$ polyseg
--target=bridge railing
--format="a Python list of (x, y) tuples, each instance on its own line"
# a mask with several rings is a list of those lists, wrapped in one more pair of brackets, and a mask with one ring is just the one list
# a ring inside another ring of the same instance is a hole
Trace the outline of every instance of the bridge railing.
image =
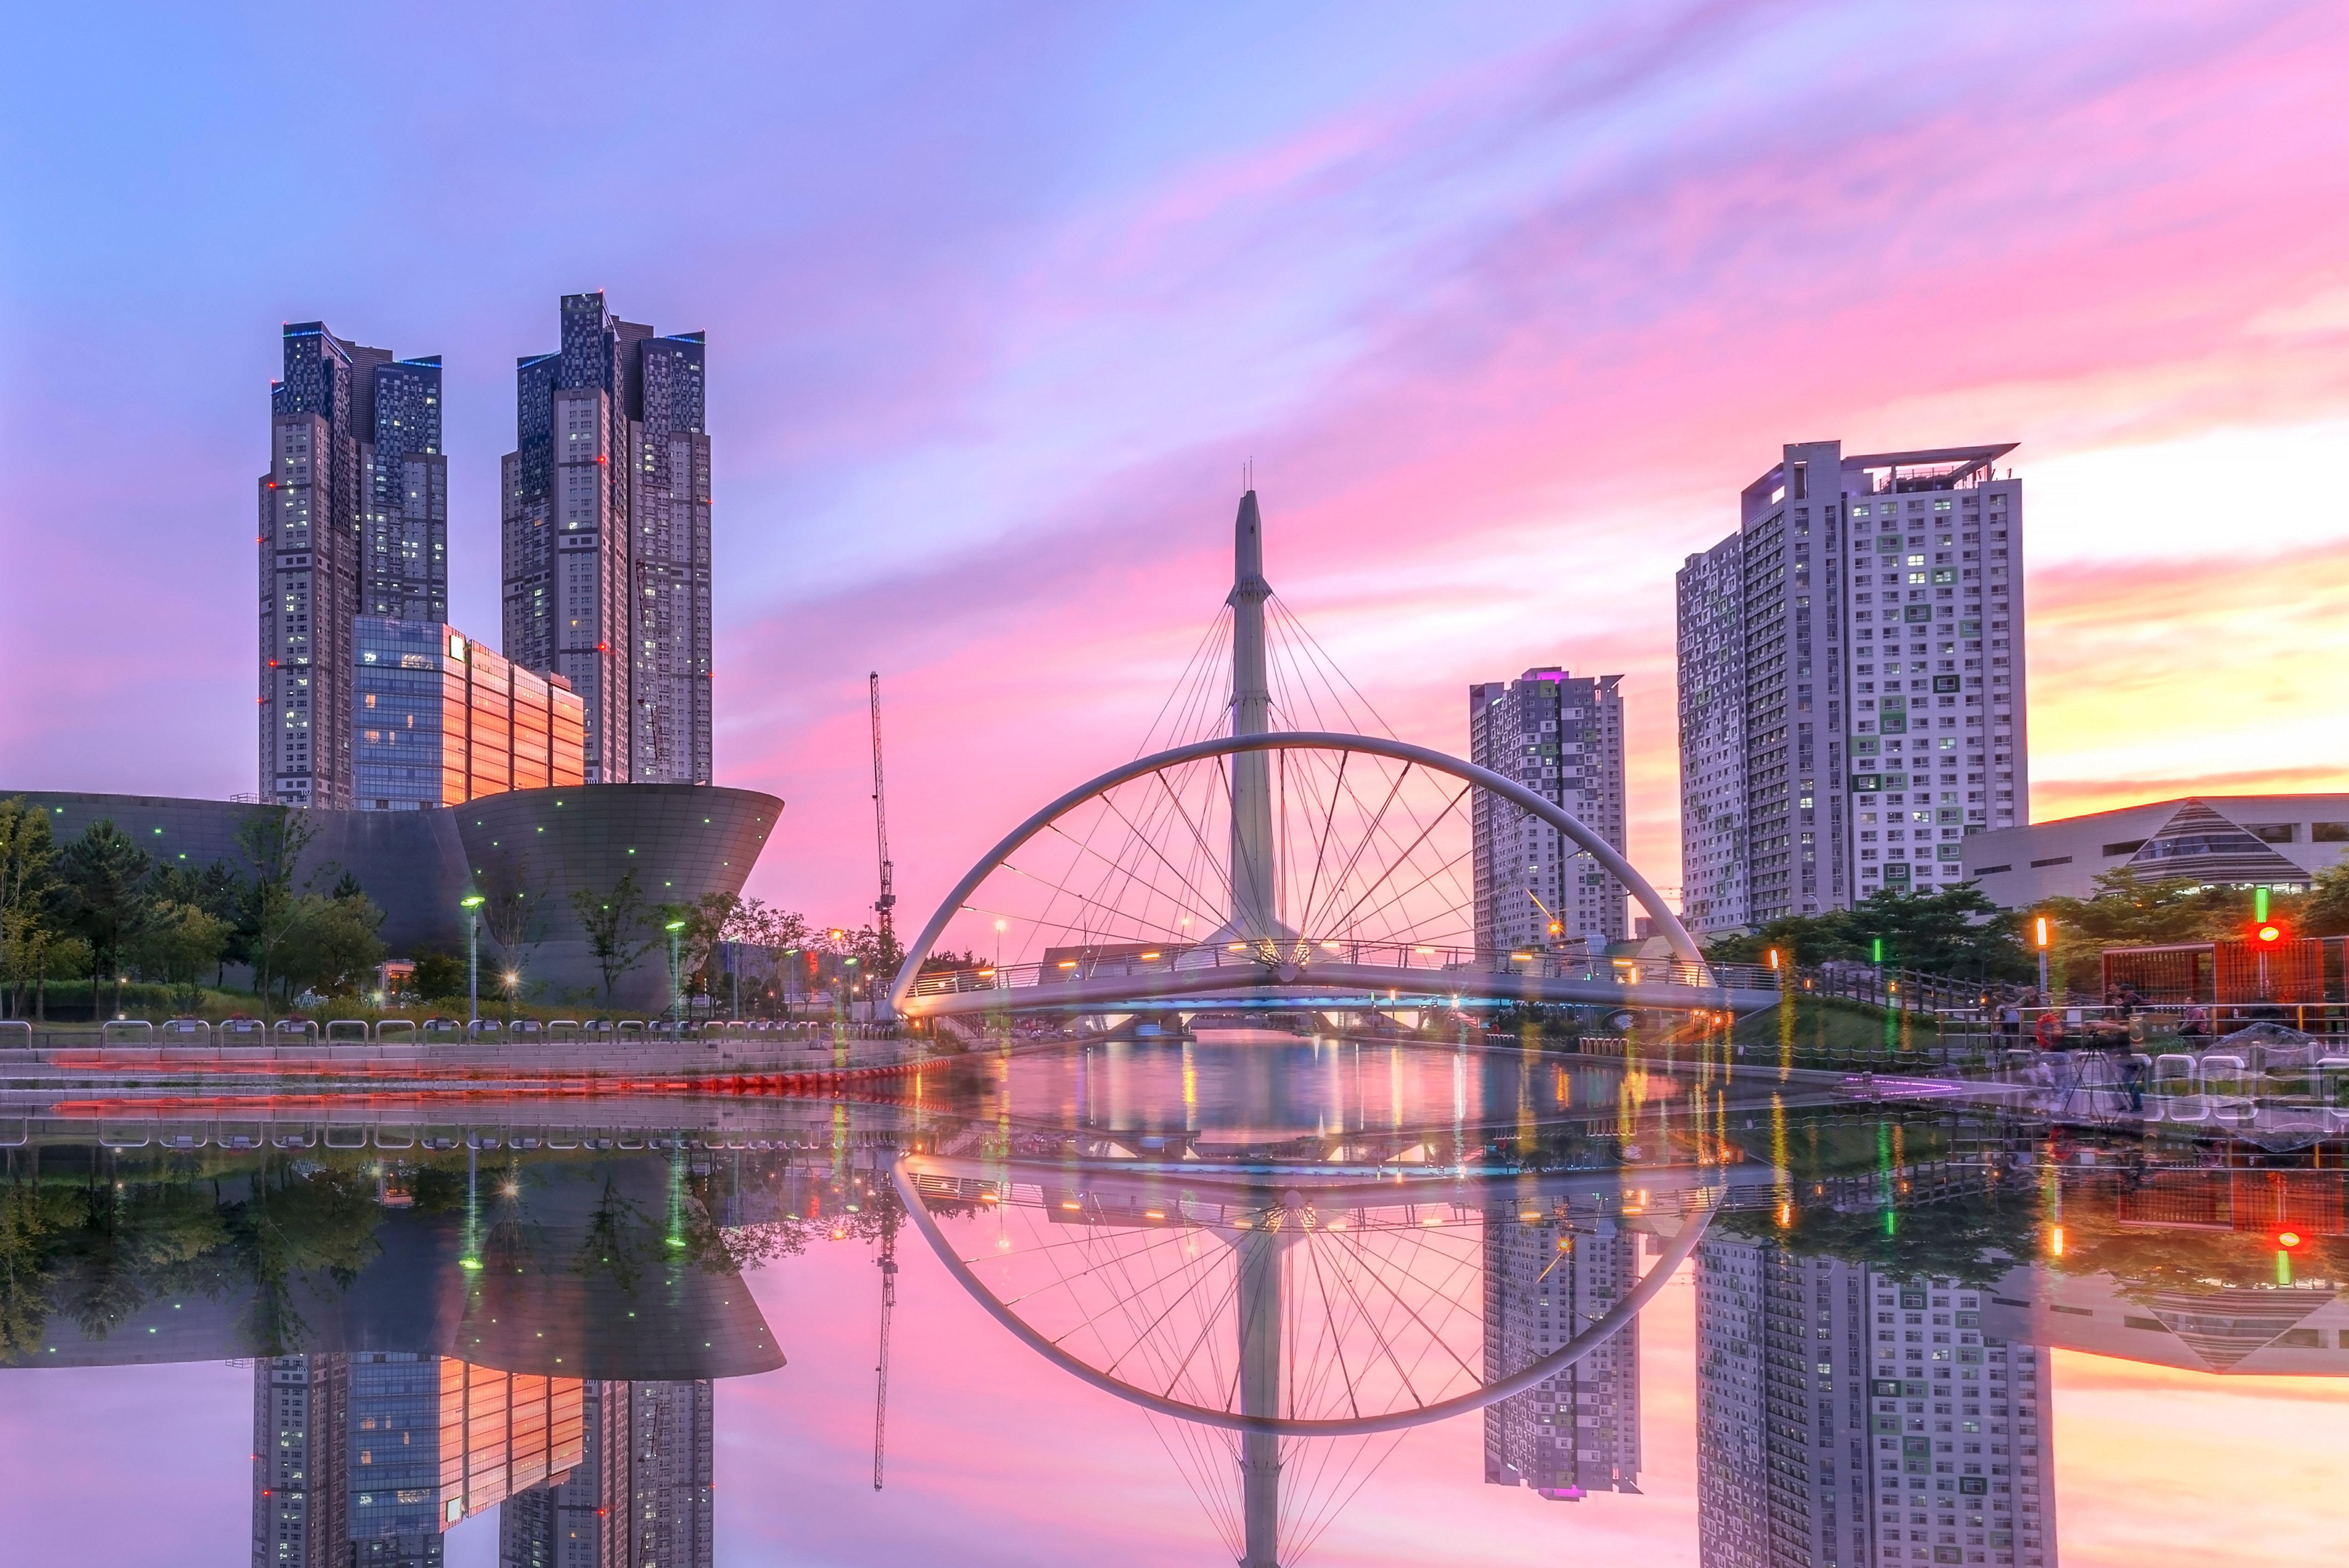
[(1317, 964), (1399, 971), (1395, 985), (1422, 993), (1443, 990), (1445, 976), (1483, 979), (1505, 975), (1543, 979), (1609, 982), (1626, 986), (1662, 985), (1774, 991), (1780, 986), (1775, 972), (1762, 965), (1688, 963), (1678, 959), (1611, 957), (1571, 952), (1485, 950), (1424, 944), (1328, 940), (1290, 939), (1276, 942), (1174, 944), (1071, 950), (1039, 962), (935, 970), (918, 975), (913, 992), (917, 996), (1031, 989), (1092, 980), (1191, 976), (1202, 971), (1229, 970), (1235, 981), (1259, 981), (1269, 972), (1298, 983), (1310, 983)]

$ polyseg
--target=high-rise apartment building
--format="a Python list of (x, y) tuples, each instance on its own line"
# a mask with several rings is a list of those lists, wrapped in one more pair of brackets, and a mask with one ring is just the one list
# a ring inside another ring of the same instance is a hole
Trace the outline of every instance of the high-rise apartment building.
[(372, 442), (361, 453), (361, 528), (358, 614), (439, 622), (448, 617), (447, 536), (448, 511), (447, 459), (441, 449), (441, 364), (439, 356), (375, 364), (370, 368), (371, 399), (364, 418)]
[[(1576, 1501), (1596, 1490), (1636, 1493), (1640, 1466), (1640, 1326), (1636, 1318), (1581, 1359), (1527, 1390), (1485, 1408), (1485, 1478), (1488, 1484), (1527, 1487), (1552, 1501)], [(1558, 1222), (1522, 1222), (1513, 1203), (1487, 1213), (1485, 1230), (1485, 1374), (1488, 1383), (1514, 1374), (1559, 1349), (1630, 1294), (1638, 1282), (1637, 1235), (1605, 1219), (1578, 1235)]]
[(281, 379), (273, 383), (270, 471), (259, 480), (259, 792), (263, 800), (336, 810), (353, 802), (350, 713), (353, 618), (365, 613), (446, 614), (446, 467), (440, 447), (440, 367), (437, 357), (398, 361), (390, 351), (351, 344), (314, 321), (284, 327)]
[[(1470, 760), (1516, 780), (1573, 814), (1619, 851), (1627, 845), (1621, 676), (1574, 677), (1558, 667), (1527, 670), (1518, 680), (1475, 685), (1469, 690)], [(1599, 944), (1625, 939), (1625, 891), (1619, 880), (1547, 823), (1479, 790), (1472, 805), (1475, 942), (1480, 950), (1505, 950), (1578, 941)]]
[(1686, 563), (1678, 577), (1684, 912), (1694, 931), (1727, 931), (1847, 906), (1885, 889), (1928, 892), (1964, 880), (1962, 838), (2023, 820), (2028, 797), (2019, 481), (1993, 467), (2013, 444), (1847, 457), (1834, 441), (1787, 445), (1781, 461), (1741, 493), (1739, 531)]
[(518, 362), (517, 449), (502, 460), (503, 652), (519, 665), (565, 678), (585, 705), (589, 780), (596, 782), (711, 782), (709, 449), (706, 431), (705, 345), (700, 333), (667, 336), (612, 316), (600, 292), (562, 297), (560, 349)]
[(509, 1498), (500, 1509), (500, 1568), (711, 1568), (714, 1563), (713, 1384), (706, 1380), (672, 1382), (591, 1381), (587, 1384), (585, 1458), (565, 1478)]
[(1902, 1568), (1923, 1563), (1982, 1564), (1987, 1568), (2055, 1568), (2056, 1553), (2046, 1356), (2042, 1349), (1982, 1333), (1988, 1293), (1952, 1280), (1902, 1279), (1841, 1259), (1799, 1256), (1767, 1240), (1708, 1239), (1698, 1246), (1697, 1293), (1700, 1558), (1704, 1568)]

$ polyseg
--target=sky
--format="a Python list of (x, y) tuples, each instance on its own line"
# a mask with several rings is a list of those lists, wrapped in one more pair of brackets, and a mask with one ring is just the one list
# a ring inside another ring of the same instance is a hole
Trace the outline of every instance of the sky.
[(784, 797), (785, 819), (749, 891), (830, 922), (854, 922), (873, 894), (864, 676), (884, 674), (892, 842), (902, 908), (924, 913), (1005, 826), (1133, 751), (1227, 586), (1229, 527), (1245, 463), (1263, 496), (1271, 581), (1401, 735), (1464, 750), (1467, 685), (1546, 664), (1626, 676), (1633, 862), (1679, 882), (1671, 573), (1733, 526), (1735, 494), (1795, 439), (1873, 451), (2011, 439), (2023, 484), (2033, 810), (2039, 819), (2189, 791), (2349, 788), (2349, 509), (2335, 472), (2349, 428), (2349, 11), (2324, 4), (1910, 5), (1651, 0), (1608, 5), (1073, 5), (409, 7), (398, 17), (317, 6), (41, 7), (16, 20), (16, 76), (0, 119), (0, 786), (218, 797), (254, 788), (252, 511), (282, 321), (322, 318), (347, 338), (446, 360), (453, 620), (497, 637), (496, 465), (513, 440), (512, 360), (554, 347), (559, 294), (600, 287), (626, 318), (708, 334), (715, 469), (717, 779)]

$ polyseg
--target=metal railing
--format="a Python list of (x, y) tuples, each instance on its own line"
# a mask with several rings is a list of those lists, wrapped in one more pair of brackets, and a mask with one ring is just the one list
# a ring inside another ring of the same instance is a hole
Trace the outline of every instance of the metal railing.
[(1778, 989), (1777, 973), (1764, 965), (1689, 963), (1684, 960), (1617, 957), (1528, 950), (1493, 950), (1409, 944), (1293, 939), (1253, 943), (1172, 944), (1134, 952), (1128, 947), (1045, 961), (935, 970), (918, 975), (912, 993), (918, 996), (1025, 989), (1098, 979), (1157, 977), (1228, 970), (1236, 980), (1259, 980), (1269, 973), (1288, 983), (1310, 983), (1314, 965), (1326, 964), (1390, 969), (1410, 977), (1398, 983), (1419, 992), (1442, 992), (1446, 975), (1463, 978), (1496, 976), (1759, 990)]

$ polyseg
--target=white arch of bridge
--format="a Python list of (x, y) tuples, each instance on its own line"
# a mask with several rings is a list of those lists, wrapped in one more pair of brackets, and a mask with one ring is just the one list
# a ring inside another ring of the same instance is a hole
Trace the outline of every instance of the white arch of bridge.
[(891, 1006), (905, 1013), (924, 961), (970, 895), (988, 876), (1055, 820), (1088, 800), (1153, 772), (1210, 758), (1287, 750), (1349, 751), (1420, 766), (1484, 789), (1544, 821), (1597, 861), (1637, 898), (1681, 961), (1701, 966), (1705, 960), (1691, 934), (1654, 886), (1609, 843), (1564, 808), (1503, 774), (1434, 749), (1395, 739), (1335, 732), (1277, 731), (1213, 738), (1138, 758), (1071, 789), (1024, 820), (981, 858), (943, 900), (905, 955), (889, 995)]

